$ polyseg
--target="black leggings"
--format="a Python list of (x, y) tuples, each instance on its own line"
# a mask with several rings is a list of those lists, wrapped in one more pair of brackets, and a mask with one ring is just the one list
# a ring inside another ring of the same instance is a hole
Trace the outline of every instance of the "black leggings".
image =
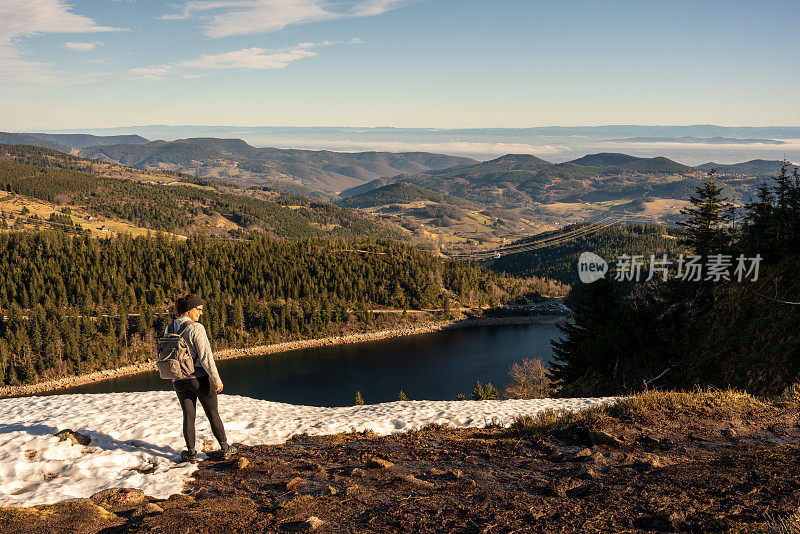
[(192, 378), (174, 381), (173, 384), (183, 411), (183, 432), (188, 450), (195, 450), (195, 435), (196, 401), (199, 399), (211, 426), (212, 431), (223, 451), (227, 450), (228, 446), (224, 427), (218, 411), (217, 391), (210, 386), (209, 377), (205, 376), (198, 378)]

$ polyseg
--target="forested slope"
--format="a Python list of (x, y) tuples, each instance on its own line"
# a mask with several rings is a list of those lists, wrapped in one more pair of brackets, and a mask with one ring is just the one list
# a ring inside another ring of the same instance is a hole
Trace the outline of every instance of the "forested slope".
[(274, 341), (317, 336), (370, 327), (373, 307), (418, 308), (497, 303), (547, 287), (543, 281), (502, 277), (482, 268), (457, 261), (439, 259), (412, 246), (390, 241), (313, 240), (279, 241), (258, 237), (246, 242), (195, 238), (183, 241), (162, 237), (99, 239), (49, 231), (0, 234), (0, 311), (9, 318), (0, 324), (0, 383), (13, 384), (113, 367), (152, 357), (155, 339), (168, 321), (170, 303), (178, 296), (189, 291), (199, 292), (207, 301), (203, 320), (215, 346), (250, 346)]

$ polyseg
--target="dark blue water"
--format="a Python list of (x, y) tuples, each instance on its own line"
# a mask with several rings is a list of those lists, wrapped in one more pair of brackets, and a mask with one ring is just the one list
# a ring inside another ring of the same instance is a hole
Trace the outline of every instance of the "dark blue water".
[[(558, 335), (557, 327), (548, 324), (479, 326), (349, 345), (303, 349), (278, 354), (219, 361), (217, 365), (225, 386), (224, 393), (295, 404), (323, 406), (342, 406), (352, 404), (356, 391), (360, 391), (366, 403), (394, 401), (401, 388), (411, 400), (454, 400), (460, 392), (468, 397), (477, 380), (492, 383), (499, 388), (508, 382), (507, 371), (512, 364), (526, 358), (541, 358), (549, 362), (552, 356), (550, 340)], [(57, 393), (97, 393), (143, 391), (171, 388), (171, 383), (160, 379), (155, 372), (124, 377), (72, 388)]]

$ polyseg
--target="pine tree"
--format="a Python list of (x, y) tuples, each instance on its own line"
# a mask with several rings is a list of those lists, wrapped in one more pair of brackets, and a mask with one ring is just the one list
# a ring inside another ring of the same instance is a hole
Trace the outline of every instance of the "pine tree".
[(604, 368), (607, 360), (616, 357), (608, 342), (601, 342), (611, 330), (619, 309), (616, 289), (607, 278), (602, 278), (592, 283), (576, 286), (569, 296), (574, 302), (571, 306), (574, 311), (574, 320), (557, 325), (562, 337), (551, 341), (555, 360), (551, 364), (551, 371), (553, 378), (562, 389), (581, 380), (592, 379), (586, 375), (592, 367)]
[(487, 383), (485, 386), (478, 380), (471, 394), (471, 400), (495, 400), (499, 399), (499, 392), (491, 383)]
[(360, 391), (357, 391), (353, 404), (354, 406), (358, 406), (363, 405), (365, 404), (364, 400), (361, 395)]
[(689, 200), (693, 207), (681, 209), (680, 214), (688, 217), (686, 221), (677, 222), (679, 226), (683, 227), (683, 237), (681, 243), (689, 246), (696, 254), (704, 256), (714, 253), (721, 253), (730, 243), (730, 235), (725, 225), (732, 220), (733, 205), (728, 202), (728, 198), (722, 196), (723, 190), (713, 178), (715, 170), (711, 169), (702, 187), (696, 187), (696, 196), (691, 196)]
[(407, 396), (402, 389), (397, 396), (396, 399), (396, 401), (407, 401), (409, 400)]

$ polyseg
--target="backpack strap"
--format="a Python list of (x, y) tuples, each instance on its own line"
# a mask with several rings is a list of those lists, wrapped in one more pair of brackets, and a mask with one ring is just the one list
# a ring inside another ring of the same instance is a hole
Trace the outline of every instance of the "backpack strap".
[(169, 324), (168, 329), (168, 333), (176, 333), (179, 335), (183, 335), (182, 334), (186, 329), (192, 321), (190, 321), (184, 322), (184, 324), (180, 329), (178, 332), (175, 332), (174, 325), (175, 327), (175, 320), (174, 320)]
[[(192, 322), (193, 321), (185, 321), (184, 324), (177, 333), (178, 335), (182, 335), (182, 334), (188, 327)], [(174, 320), (173, 323), (174, 325)]]

